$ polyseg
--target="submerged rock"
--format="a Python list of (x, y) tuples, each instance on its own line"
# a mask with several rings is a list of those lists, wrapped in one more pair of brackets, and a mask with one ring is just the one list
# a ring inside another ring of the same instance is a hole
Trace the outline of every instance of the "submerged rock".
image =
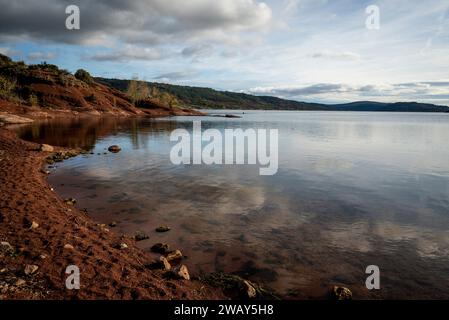
[(167, 232), (171, 230), (171, 228), (167, 226), (160, 226), (156, 228), (156, 232), (162, 233)]
[(149, 239), (149, 236), (142, 232), (137, 232), (134, 237), (135, 241), (143, 241)]
[(170, 251), (170, 246), (168, 244), (164, 243), (157, 243), (151, 247), (151, 251), (156, 253), (163, 254), (168, 254)]
[(117, 153), (121, 151), (121, 148), (117, 145), (113, 145), (109, 147), (108, 150), (108, 151), (113, 153)]
[(234, 299), (252, 299), (279, 300), (279, 297), (272, 291), (264, 288), (254, 283), (244, 279), (239, 276), (232, 274), (217, 272), (218, 273), (207, 274), (203, 279), (206, 283), (214, 287), (217, 287), (222, 289), (229, 295)]

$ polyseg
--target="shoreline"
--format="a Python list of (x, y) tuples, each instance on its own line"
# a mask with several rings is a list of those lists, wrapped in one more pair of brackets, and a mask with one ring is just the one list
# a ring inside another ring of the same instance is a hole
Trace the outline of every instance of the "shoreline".
[[(3, 196), (0, 200), (0, 238), (2, 245), (0, 252), (0, 299), (89, 299), (149, 299), (153, 300), (166, 299), (198, 300), (227, 299), (222, 290), (208, 285), (198, 279), (187, 280), (167, 279), (167, 272), (150, 268), (154, 261), (150, 254), (138, 248), (133, 240), (119, 236), (105, 226), (97, 223), (84, 213), (63, 201), (52, 189), (46, 179), (46, 173), (43, 169), (47, 158), (56, 152), (67, 152), (71, 150), (57, 147), (51, 152), (38, 151), (40, 145), (19, 139), (15, 133), (0, 127), (0, 173), (1, 179), (0, 192)], [(81, 290), (68, 290), (65, 286), (65, 271), (68, 265), (76, 265), (80, 267)], [(37, 269), (30, 273), (27, 265)]]

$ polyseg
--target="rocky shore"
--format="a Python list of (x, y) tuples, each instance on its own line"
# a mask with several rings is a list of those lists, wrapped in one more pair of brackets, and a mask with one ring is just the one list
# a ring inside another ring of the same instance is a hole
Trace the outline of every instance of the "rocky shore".
[[(190, 277), (187, 266), (180, 264), (170, 265), (180, 252), (175, 251), (168, 255), (162, 255), (158, 261), (135, 245), (136, 239), (117, 235), (107, 226), (96, 223), (84, 212), (77, 210), (74, 206), (58, 196), (47, 182), (44, 165), (49, 159), (70, 157), (76, 155), (81, 150), (66, 150), (58, 147), (42, 146), (21, 140), (13, 132), (0, 128), (0, 223), (0, 299), (227, 299), (222, 290)], [(80, 268), (80, 290), (68, 290), (65, 285), (66, 268), (72, 264)]]

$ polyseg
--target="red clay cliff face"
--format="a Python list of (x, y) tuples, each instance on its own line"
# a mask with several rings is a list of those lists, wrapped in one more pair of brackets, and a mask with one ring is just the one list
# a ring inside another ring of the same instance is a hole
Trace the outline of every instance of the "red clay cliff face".
[[(18, 139), (14, 133), (4, 129), (0, 130), (0, 299), (188, 299), (215, 299), (224, 298), (222, 292), (212, 288), (197, 280), (175, 280), (165, 278), (163, 271), (153, 270), (147, 266), (153, 262), (153, 257), (136, 247), (133, 240), (116, 235), (106, 227), (97, 224), (83, 212), (66, 203), (56, 195), (46, 181), (46, 173), (41, 170), (44, 161), (51, 153), (38, 150), (39, 145)], [(77, 265), (80, 269), (81, 290), (68, 290), (65, 285), (65, 272), (68, 265)]]
[[(190, 108), (176, 107), (170, 107), (148, 97), (142, 101), (144, 108), (136, 108), (131, 98), (125, 93), (95, 81), (86, 71), (81, 70), (76, 73), (76, 77), (65, 70), (61, 70), (55, 65), (44, 64), (28, 66), (22, 62), (15, 62), (0, 53), (0, 112), (25, 116), (31, 118), (50, 118), (59, 116), (78, 115), (104, 115), (127, 116), (153, 116), (186, 115), (201, 115), (201, 113)], [(82, 75), (77, 74), (81, 71)]]

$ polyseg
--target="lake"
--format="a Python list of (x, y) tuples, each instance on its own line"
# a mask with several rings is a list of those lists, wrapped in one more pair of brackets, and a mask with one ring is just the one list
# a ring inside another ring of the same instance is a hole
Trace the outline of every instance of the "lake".
[[(415, 113), (251, 111), (228, 111), (243, 117), (239, 119), (216, 117), (177, 117), (162, 119), (123, 119), (105, 118), (61, 120), (36, 123), (17, 129), (21, 137), (29, 140), (68, 147), (82, 147), (93, 153), (72, 158), (52, 168), (48, 181), (63, 198), (77, 198), (77, 208), (86, 208), (94, 219), (103, 223), (118, 222), (115, 232), (131, 235), (138, 231), (146, 232), (151, 238), (137, 244), (148, 252), (156, 242), (166, 242), (187, 256), (185, 263), (193, 275), (219, 271), (236, 273), (294, 299), (322, 298), (334, 284), (350, 287), (356, 298), (380, 299), (449, 298), (449, 114)], [(180, 128), (191, 130), (193, 120), (202, 120), (202, 129), (214, 128), (222, 131), (228, 128), (279, 129), (279, 170), (274, 176), (259, 176), (259, 165), (173, 165), (170, 161), (170, 150), (176, 144), (169, 139), (171, 131)], [(369, 291), (365, 286), (365, 270), (370, 264), (380, 267), (381, 289)], [(153, 231), (159, 225), (169, 225), (173, 230), (162, 234)], [(120, 145), (122, 150), (118, 155), (107, 152), (109, 145)]]

